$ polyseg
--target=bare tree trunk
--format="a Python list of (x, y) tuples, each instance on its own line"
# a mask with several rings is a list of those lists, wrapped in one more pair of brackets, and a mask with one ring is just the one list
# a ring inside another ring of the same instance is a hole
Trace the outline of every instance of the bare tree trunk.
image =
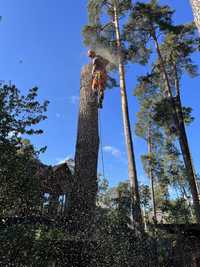
[(120, 84), (121, 94), (122, 108), (123, 120), (125, 137), (127, 149), (128, 163), (129, 178), (130, 182), (132, 202), (132, 215), (134, 222), (141, 226), (139, 227), (143, 228), (142, 216), (141, 211), (140, 204), (140, 200), (138, 184), (137, 175), (133, 145), (130, 123), (127, 97), (126, 90), (125, 73), (123, 61), (121, 54), (121, 41), (119, 25), (119, 21), (117, 7), (117, 1), (118, 0), (114, 1), (114, 23), (116, 35), (118, 51), (119, 51), (119, 72)]
[(200, 34), (200, 1), (198, 0), (190, 0), (193, 11), (194, 17), (195, 22), (197, 27), (199, 31)]
[(97, 170), (98, 156), (99, 146), (98, 123), (98, 116), (97, 99), (92, 91), (91, 85), (91, 81), (92, 65), (86, 65), (83, 69), (81, 75), (80, 101), (80, 105), (78, 125), (78, 130), (76, 146), (75, 161), (75, 166), (74, 181), (72, 187), (72, 191), (69, 197), (69, 215), (71, 218), (74, 226), (77, 225), (75, 231), (88, 231), (85, 229), (89, 229), (92, 222), (93, 216), (95, 209), (96, 204), (97, 184)]
[(159, 46), (158, 41), (154, 32), (152, 32), (152, 38), (154, 39), (155, 45), (157, 51), (161, 66), (166, 81), (168, 96), (169, 94), (169, 100), (170, 100), (173, 113), (174, 122), (178, 133), (179, 138), (179, 142), (185, 166), (187, 171), (190, 188), (192, 194), (196, 218), (198, 223), (200, 223), (200, 205), (196, 180), (193, 168), (190, 151), (184, 124), (182, 112), (182, 107), (177, 113), (176, 104), (173, 97), (173, 96), (169, 80), (167, 72), (165, 68), (165, 64), (163, 59), (161, 53)]
[[(186, 130), (185, 128), (184, 117), (182, 109), (182, 104), (180, 90), (180, 85), (177, 70), (176, 66), (174, 63), (175, 80), (176, 97), (176, 105), (177, 113), (180, 125), (181, 128), (187, 139)], [(195, 180), (196, 186), (198, 192), (198, 186), (195, 172), (194, 168), (190, 151), (189, 150), (190, 155), (191, 163)], [(189, 144), (188, 146), (188, 151), (189, 149)], [(188, 144), (188, 141), (187, 142)], [(198, 193), (199, 195), (199, 192)]]
[(157, 219), (156, 206), (155, 198), (154, 183), (154, 178), (152, 164), (152, 137), (151, 126), (150, 124), (148, 131), (148, 148), (149, 164), (149, 176), (151, 188), (151, 196), (153, 212), (154, 216), (153, 214), (153, 219), (154, 223), (157, 223)]

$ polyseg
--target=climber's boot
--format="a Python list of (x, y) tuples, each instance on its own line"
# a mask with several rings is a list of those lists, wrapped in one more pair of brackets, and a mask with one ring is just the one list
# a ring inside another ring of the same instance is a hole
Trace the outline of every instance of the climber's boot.
[(103, 105), (102, 105), (104, 97), (104, 92), (103, 91), (99, 91), (98, 98), (98, 108), (103, 108)]

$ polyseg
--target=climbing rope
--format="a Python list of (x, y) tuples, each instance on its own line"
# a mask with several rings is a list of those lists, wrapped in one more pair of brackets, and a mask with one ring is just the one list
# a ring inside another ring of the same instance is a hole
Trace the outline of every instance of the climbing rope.
[(99, 127), (99, 132), (100, 146), (100, 150), (101, 156), (102, 166), (103, 178), (105, 178), (105, 171), (104, 158), (103, 151), (102, 136), (102, 130), (101, 126), (102, 128), (101, 120), (101, 116), (100, 109), (98, 109), (98, 113)]

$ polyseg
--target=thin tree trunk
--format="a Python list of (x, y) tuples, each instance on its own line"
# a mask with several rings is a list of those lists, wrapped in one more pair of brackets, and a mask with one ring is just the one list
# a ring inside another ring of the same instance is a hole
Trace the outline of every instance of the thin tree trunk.
[[(152, 38), (154, 39), (155, 45), (157, 51), (161, 66), (166, 82), (169, 99), (170, 100), (173, 113), (174, 121), (178, 134), (179, 138), (179, 142), (181, 149), (183, 158), (185, 165), (187, 171), (190, 188), (192, 195), (194, 204), (194, 208), (196, 217), (198, 223), (200, 223), (200, 205), (198, 193), (195, 176), (193, 169), (193, 168), (189, 147), (187, 137), (184, 125), (182, 114), (182, 108), (181, 110), (181, 114), (179, 113), (180, 111), (177, 113), (176, 106), (173, 96), (169, 80), (167, 72), (165, 68), (165, 64), (163, 59), (161, 53), (159, 46), (158, 41), (154, 32), (152, 32)], [(180, 121), (178, 120), (182, 117)]]
[(193, 216), (191, 204), (189, 199), (189, 195), (188, 197), (185, 187), (179, 182), (179, 189), (181, 193), (183, 199), (185, 199), (189, 209), (189, 212), (190, 214), (192, 220), (194, 216)]
[[(152, 140), (152, 136), (151, 121), (149, 126), (148, 133), (148, 147), (149, 165), (149, 175), (151, 190), (151, 196), (153, 212), (153, 223), (156, 225), (157, 223), (156, 203), (155, 200), (154, 182), (154, 178), (152, 162), (153, 147)], [(153, 225), (152, 231), (154, 239), (154, 244), (155, 262), (155, 267), (158, 266), (158, 252), (157, 239), (157, 235), (156, 226), (154, 226)]]
[(200, 1), (198, 0), (190, 0), (193, 11), (194, 17), (195, 22), (197, 27), (199, 31), (200, 34)]
[(69, 214), (71, 218), (73, 223), (76, 227), (75, 231), (88, 231), (93, 221), (96, 204), (97, 186), (97, 169), (99, 145), (98, 124), (98, 116), (97, 99), (92, 90), (91, 86), (92, 72), (92, 65), (85, 65), (81, 74), (80, 102), (80, 106), (78, 126), (78, 130), (76, 146), (75, 161), (75, 166), (74, 181), (72, 187), (72, 191), (69, 196)]
[(146, 217), (147, 217), (146, 211), (144, 206), (142, 206), (141, 210), (143, 215), (144, 229), (146, 233), (148, 230), (147, 225), (147, 221)]
[(154, 183), (154, 178), (152, 164), (152, 137), (151, 126), (150, 124), (148, 131), (148, 148), (149, 164), (149, 176), (151, 187), (151, 196), (153, 212), (154, 216), (153, 214), (153, 219), (154, 223), (157, 223), (157, 219), (156, 206), (155, 198)]
[[(180, 127), (185, 135), (185, 136), (187, 143), (188, 145), (188, 143), (185, 126), (183, 113), (182, 110), (182, 105), (180, 91), (180, 87), (178, 75), (175, 63), (174, 65), (175, 79), (176, 98), (176, 103), (177, 113), (179, 121)], [(189, 144), (188, 147), (188, 149), (190, 157), (192, 170), (193, 172), (194, 181), (197, 193), (196, 191), (195, 194), (197, 194), (199, 208), (200, 208), (199, 197), (199, 193), (197, 181), (192, 160), (191, 155), (189, 148)], [(189, 204), (190, 208), (191, 208), (190, 202)], [(185, 192), (185, 187), (184, 190)], [(188, 196), (187, 199), (188, 201)], [(190, 186), (191, 188), (191, 185)], [(192, 212), (191, 213), (192, 215)], [(195, 213), (196, 215), (196, 212)]]
[(117, 7), (117, 1), (118, 0), (114, 1), (114, 23), (116, 35), (118, 51), (119, 53), (119, 70), (120, 86), (121, 94), (122, 108), (123, 120), (125, 137), (127, 149), (128, 163), (129, 178), (130, 182), (132, 202), (132, 214), (133, 220), (137, 223), (143, 228), (142, 215), (141, 213), (140, 202), (138, 183), (134, 152), (133, 147), (133, 143), (131, 133), (130, 121), (129, 117), (128, 104), (126, 90), (125, 73), (123, 61), (121, 54), (121, 41), (119, 25), (119, 21)]
[[(177, 113), (181, 129), (182, 129), (183, 133), (185, 133), (186, 139), (187, 139), (186, 131), (185, 127), (184, 118), (182, 110), (182, 104), (180, 92), (180, 87), (178, 75), (176, 65), (174, 64), (175, 77), (175, 81), (176, 97), (176, 105)], [(196, 176), (192, 160), (190, 151), (189, 150), (190, 155), (191, 163), (195, 180), (196, 186), (198, 192), (198, 186), (196, 178)], [(189, 144), (188, 146), (188, 151), (189, 149)], [(188, 144), (188, 139), (187, 142)], [(199, 192), (198, 193), (199, 195)]]

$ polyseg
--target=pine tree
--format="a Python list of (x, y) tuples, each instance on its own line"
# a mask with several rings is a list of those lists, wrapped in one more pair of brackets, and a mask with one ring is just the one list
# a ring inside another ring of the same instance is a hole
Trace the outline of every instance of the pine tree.
[[(180, 159), (180, 153), (176, 146), (176, 136), (169, 131), (168, 123), (165, 122), (169, 120), (165, 115), (163, 124), (163, 111), (166, 112), (166, 108), (161, 101), (162, 97), (162, 90), (160, 92), (158, 75), (152, 73), (139, 77), (137, 86), (135, 92), (139, 102), (140, 110), (137, 115), (136, 134), (141, 137), (147, 142), (148, 148), (148, 154), (142, 156), (142, 159), (145, 171), (150, 178), (152, 207), (154, 211), (154, 218), (155, 216), (155, 206), (161, 210), (164, 210), (164, 208), (169, 201), (169, 195), (168, 188), (173, 186), (173, 189), (181, 191), (181, 196), (184, 192), (184, 197), (188, 194), (187, 192), (188, 186), (186, 172), (182, 162)], [(184, 113), (184, 121), (191, 122), (191, 118), (189, 113)], [(155, 113), (155, 106), (160, 102), (160, 111)], [(154, 66), (152, 70), (155, 70)]]
[(186, 169), (188, 174), (190, 187), (192, 193), (197, 220), (199, 220), (200, 204), (199, 206), (198, 188), (197, 184), (195, 171), (192, 162), (191, 154), (189, 148), (185, 126), (186, 123), (190, 123), (193, 119), (190, 115), (191, 111), (191, 108), (186, 108), (182, 107), (181, 94), (181, 88), (180, 83), (181, 77), (184, 73), (188, 73), (191, 77), (195, 77), (197, 74), (197, 66), (193, 63), (191, 59), (191, 55), (198, 49), (199, 42), (199, 38), (197, 38), (196, 27), (192, 24), (188, 24), (186, 25), (182, 25), (175, 27), (174, 31), (166, 35), (165, 42), (161, 45), (160, 50), (164, 59), (171, 87), (174, 92), (174, 102), (177, 116), (179, 124), (179, 140), (185, 164)]
[[(85, 43), (93, 48), (98, 52), (102, 53), (102, 56), (109, 54), (109, 58), (113, 64), (115, 68), (117, 67), (119, 71), (120, 89), (121, 93), (122, 107), (123, 120), (125, 137), (127, 148), (128, 161), (129, 179), (130, 180), (132, 195), (131, 193), (132, 201), (132, 216), (134, 220), (138, 225), (142, 225), (142, 220), (139, 195), (137, 175), (133, 146), (130, 123), (127, 96), (126, 89), (125, 72), (124, 65), (127, 60), (131, 58), (131, 49), (127, 51), (124, 44), (122, 40), (119, 22), (119, 18), (126, 15), (127, 12), (130, 11), (131, 5), (131, 0), (121, 1), (115, 0), (111, 1), (95, 0), (90, 0), (88, 5), (90, 24), (85, 27), (84, 32), (85, 39)], [(108, 19), (108, 23), (102, 25), (101, 18), (102, 20), (102, 12), (105, 11), (105, 15)], [(113, 58), (115, 59), (113, 62)]]
[(150, 180), (151, 195), (153, 211), (153, 219), (156, 223), (157, 221), (156, 207), (155, 196), (155, 188), (154, 186), (155, 182), (153, 170), (153, 166), (152, 162), (153, 158), (152, 159), (153, 151), (152, 133), (151, 122), (148, 129), (148, 151), (149, 169), (148, 171)]
[[(136, 134), (141, 137), (145, 140), (147, 144), (148, 150), (147, 154), (142, 156), (142, 160), (145, 172), (146, 172), (150, 180), (151, 203), (152, 203), (151, 207), (153, 211), (153, 218), (155, 223), (157, 220), (157, 212), (156, 214), (157, 206), (157, 201), (158, 197), (155, 197), (155, 193), (157, 195), (158, 184), (163, 187), (161, 189), (167, 190), (163, 183), (164, 177), (162, 159), (162, 153), (161, 148), (163, 145), (163, 134), (160, 128), (154, 120), (154, 112), (153, 108), (156, 103), (161, 99), (161, 95), (157, 87), (156, 79), (156, 75), (148, 74), (146, 76), (142, 76), (138, 78), (138, 84), (135, 90), (135, 94), (139, 100), (140, 110), (137, 114)], [(167, 194), (167, 191), (164, 193)]]
[[(170, 107), (174, 125), (172, 130), (176, 131), (178, 138), (187, 172), (194, 204), (197, 221), (200, 222), (200, 206), (194, 171), (193, 168), (187, 137), (182, 117), (182, 108), (179, 107), (181, 103), (178, 99), (179, 104), (177, 105), (176, 99), (174, 97), (174, 82), (171, 81), (171, 71), (169, 71), (169, 62), (166, 62), (166, 57), (159, 43), (162, 37), (164, 39), (166, 34), (172, 32), (182, 38), (182, 44), (185, 49), (183, 50), (182, 59), (185, 57), (186, 61), (194, 50), (196, 45), (195, 30), (191, 31), (188, 31), (188, 27), (178, 26), (173, 26), (172, 21), (172, 15), (173, 13), (168, 6), (159, 6), (156, 0), (152, 0), (149, 4), (136, 3), (126, 27), (126, 36), (131, 45), (135, 45), (135, 36), (146, 42), (147, 46), (151, 40), (153, 44), (158, 58), (157, 67), (157, 74), (160, 74), (160, 86), (163, 91), (164, 101), (168, 102)], [(187, 42), (187, 36), (193, 37), (191, 42), (193, 43)], [(172, 43), (171, 43), (172, 50), (174, 47)], [(183, 73), (184, 68), (183, 66), (181, 74)], [(174, 71), (172, 75), (176, 75)], [(176, 82), (180, 81), (176, 78)], [(181, 51), (180, 46), (178, 51)], [(184, 42), (184, 37), (186, 41)]]
[(153, 218), (156, 222), (156, 214), (155, 191), (155, 152), (154, 143), (157, 136), (157, 139), (159, 134), (158, 129), (153, 120), (153, 107), (160, 98), (156, 87), (152, 81), (156, 78), (154, 75), (148, 74), (146, 76), (142, 76), (138, 78), (138, 85), (135, 90), (134, 94), (137, 96), (140, 106), (140, 110), (137, 114), (138, 119), (136, 125), (136, 134), (141, 137), (147, 142), (148, 150), (148, 154), (142, 157), (144, 168), (150, 180), (150, 184), (151, 200), (152, 205), (151, 206), (153, 210)]
[(75, 233), (79, 232), (83, 234), (87, 234), (91, 233), (96, 205), (97, 187), (97, 167), (99, 146), (98, 123), (98, 116), (97, 101), (91, 89), (91, 73), (92, 67), (91, 64), (84, 66), (81, 75), (80, 98), (80, 106), (79, 115), (77, 136), (75, 158), (75, 168), (71, 192), (69, 196), (69, 204), (68, 213), (72, 223), (71, 225), (72, 229)]

